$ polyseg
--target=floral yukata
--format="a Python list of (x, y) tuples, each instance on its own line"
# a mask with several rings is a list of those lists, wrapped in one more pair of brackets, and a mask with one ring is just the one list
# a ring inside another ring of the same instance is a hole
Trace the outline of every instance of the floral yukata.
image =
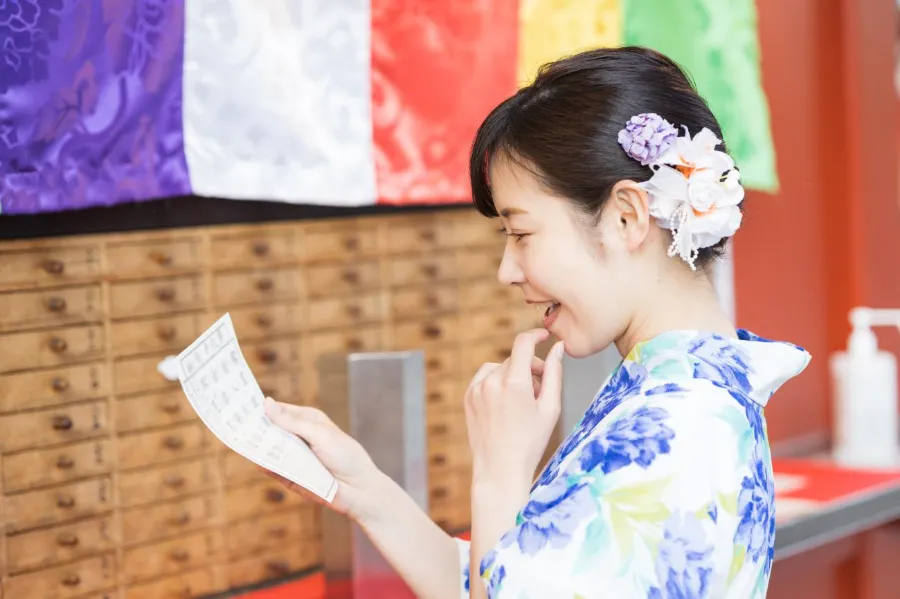
[[(811, 357), (804, 350), (788, 343), (768, 341), (741, 329), (737, 340), (693, 331), (671, 331), (637, 345), (610, 376), (583, 417), (553, 457), (530, 493), (530, 501), (518, 515), (516, 527), (506, 533), (481, 561), (481, 582), (493, 599), (629, 599), (762, 598), (766, 594), (774, 553), (775, 523), (774, 484), (763, 407), (781, 385), (804, 370)], [(462, 572), (461, 596), (469, 596), (469, 542), (458, 539)]]

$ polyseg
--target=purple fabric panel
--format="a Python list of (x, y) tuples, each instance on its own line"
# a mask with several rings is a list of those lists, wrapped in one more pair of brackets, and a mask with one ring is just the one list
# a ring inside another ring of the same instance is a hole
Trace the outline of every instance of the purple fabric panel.
[(182, 77), (185, 0), (0, 0), (0, 205), (4, 214), (47, 212), (106, 205), (191, 193), (183, 143), (182, 120)]

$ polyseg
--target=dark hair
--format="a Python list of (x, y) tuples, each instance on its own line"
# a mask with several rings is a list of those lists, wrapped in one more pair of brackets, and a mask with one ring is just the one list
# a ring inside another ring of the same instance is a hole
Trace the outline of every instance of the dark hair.
[[(477, 131), (470, 157), (470, 179), (475, 207), (484, 216), (497, 217), (488, 176), (492, 159), (504, 156), (529, 169), (549, 192), (569, 199), (586, 215), (598, 218), (615, 184), (624, 178), (643, 183), (652, 176), (652, 170), (627, 155), (617, 141), (618, 133), (632, 117), (642, 113), (656, 113), (682, 131), (685, 126), (692, 136), (705, 127), (722, 139), (720, 126), (704, 100), (700, 97), (686, 73), (674, 61), (658, 52), (640, 46), (588, 50), (542, 66), (534, 82), (501, 103), (486, 118)], [(716, 246), (701, 249), (695, 264), (702, 268), (723, 253), (727, 239), (722, 239)]]

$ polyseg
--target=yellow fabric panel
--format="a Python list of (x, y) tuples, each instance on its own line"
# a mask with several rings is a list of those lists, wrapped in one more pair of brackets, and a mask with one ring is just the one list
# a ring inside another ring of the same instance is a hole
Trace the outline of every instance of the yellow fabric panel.
[(520, 86), (529, 84), (535, 76), (539, 67), (545, 63), (582, 50), (597, 47), (612, 47), (621, 45), (623, 28), (621, 0), (520, 0), (519, 11), (519, 43), (517, 81)]

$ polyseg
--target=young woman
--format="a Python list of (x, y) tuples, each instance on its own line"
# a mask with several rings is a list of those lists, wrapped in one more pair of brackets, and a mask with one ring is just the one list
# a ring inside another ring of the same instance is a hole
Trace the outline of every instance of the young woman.
[[(806, 368), (810, 355), (793, 344), (769, 341), (735, 328), (722, 311), (707, 270), (741, 223), (743, 194), (738, 171), (725, 149), (718, 123), (678, 66), (658, 53), (638, 47), (587, 51), (546, 66), (532, 84), (499, 105), (485, 120), (474, 139), (470, 168), (475, 205), (482, 214), (498, 219), (507, 240), (498, 276), (502, 284), (520, 287), (525, 302), (546, 305), (544, 328), (519, 334), (505, 363), (484, 365), (473, 377), (464, 399), (473, 460), (471, 544), (446, 535), (391, 481), (377, 470), (362, 448), (316, 409), (266, 402), (275, 423), (307, 440), (341, 485), (332, 507), (355, 519), (417, 594), (425, 598), (488, 597), (500, 599), (569, 598), (764, 598), (772, 564), (775, 526), (773, 478), (763, 408), (777, 388)], [(535, 483), (535, 471), (559, 415), (563, 352), (580, 358), (601, 350), (612, 342), (624, 358)], [(560, 339), (545, 363), (534, 357), (535, 345), (552, 333)]]

